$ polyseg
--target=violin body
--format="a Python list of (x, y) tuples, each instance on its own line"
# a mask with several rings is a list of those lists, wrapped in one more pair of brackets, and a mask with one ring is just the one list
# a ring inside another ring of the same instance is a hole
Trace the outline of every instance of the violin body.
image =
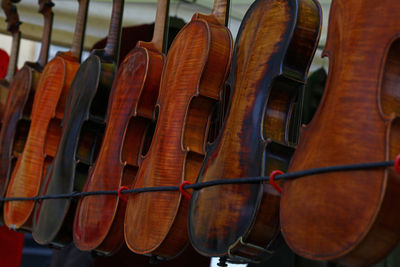
[[(48, 59), (48, 52), (50, 43), (53, 20), (53, 16), (52, 7), (55, 5), (49, 0), (39, 0), (39, 12), (43, 14), (44, 22), (42, 44), (39, 57), (37, 62), (25, 62), (24, 66), (17, 73), (12, 80), (7, 98), (5, 109), (2, 118), (2, 127), (0, 133), (0, 192), (1, 196), (5, 195), (9, 179), (16, 163), (18, 157), (23, 151), (29, 130), (32, 116), (32, 110), (36, 89), (40, 79), (44, 64), (46, 64)], [(1, 212), (1, 218), (4, 212)]]
[(35, 64), (25, 63), (15, 76), (10, 85), (10, 92), (6, 104), (5, 112), (3, 116), (3, 127), (0, 132), (0, 192), (3, 197), (5, 195), (9, 178), (15, 165), (18, 156), (22, 153), (30, 127), (31, 119), (31, 115), (33, 103), (37, 85), (41, 74), (41, 70), (38, 65)]
[[(186, 180), (194, 182), (203, 160), (210, 124), (211, 116), (216, 103), (220, 98), (220, 94), (227, 76), (231, 60), (232, 40), (230, 32), (215, 15), (207, 16), (195, 14), (192, 19), (178, 34), (175, 38), (168, 53), (161, 80), (160, 90), (157, 105), (159, 109), (159, 114), (155, 131), (148, 153), (143, 158), (135, 182), (134, 188), (158, 186), (170, 186), (179, 184)], [(165, 258), (172, 258), (181, 252), (188, 244), (187, 225), (188, 200), (182, 197), (179, 192), (148, 192), (129, 196), (125, 218), (125, 239), (128, 246), (134, 253), (155, 255)], [(222, 5), (223, 13), (226, 7)]]
[[(398, 88), (400, 73), (400, 23), (397, 18), (400, 11), (400, 1), (381, 1), (333, 0), (330, 13), (327, 43), (324, 54), (329, 56), (329, 72), (326, 86), (321, 104), (309, 125), (303, 130), (298, 147), (290, 164), (289, 171), (297, 171), (311, 168), (368, 162), (383, 161), (394, 159), (400, 152), (400, 125), (399, 121), (400, 103)], [(313, 259), (335, 261), (345, 265), (358, 266), (369, 266), (381, 259), (397, 244), (400, 236), (400, 218), (396, 205), (400, 200), (400, 176), (393, 168), (319, 174), (285, 182), (282, 195), (280, 216), (283, 236), (291, 249), (301, 256)], [(376, 17), (377, 10), (381, 15)]]
[[(47, 169), (47, 166), (55, 155), (61, 135), (61, 122), (64, 116), (64, 112), (68, 91), (71, 85), (73, 79), (79, 67), (79, 63), (76, 58), (69, 52), (59, 54), (48, 63), (44, 69), (37, 86), (32, 111), (32, 121), (23, 152), (19, 155), (8, 186), (6, 197), (32, 197), (38, 195), (44, 177)], [(32, 215), (35, 203), (32, 201), (25, 201), (23, 202), (7, 202), (4, 206), (4, 219), (7, 226), (11, 228), (31, 231), (32, 224)]]
[[(318, 43), (321, 23), (321, 11), (318, 2), (310, 0), (290, 1), (259, 0), (254, 2), (247, 12), (242, 22), (236, 42), (231, 70), (228, 81), (231, 85), (232, 97), (226, 120), (220, 133), (215, 142), (208, 147), (207, 155), (198, 178), (197, 182), (243, 177), (265, 176), (275, 169), (286, 169), (296, 142), (300, 116), (295, 117), (296, 103), (302, 103), (303, 89), (309, 67)], [(193, 193), (189, 215), (189, 233), (191, 241), (196, 250), (207, 256), (224, 256), (233, 261), (244, 262), (260, 261), (271, 253), (271, 246), (279, 233), (279, 195), (269, 183), (225, 185), (201, 189)], [(290, 125), (295, 125), (294, 130), (290, 130)]]
[[(96, 162), (86, 183), (83, 191), (116, 190), (121, 186), (131, 187), (137, 172), (141, 155), (145, 153), (148, 140), (146, 135), (154, 120), (154, 112), (162, 70), (164, 65), (164, 55), (149, 43), (139, 42), (137, 46), (129, 53), (120, 66), (114, 82), (107, 121), (107, 126), (103, 142)], [(123, 243), (123, 225), (125, 214), (126, 202), (115, 196), (107, 196), (88, 196), (79, 201), (74, 224), (74, 243), (80, 250), (91, 250), (95, 249), (106, 254), (116, 251)]]
[[(106, 46), (105, 50), (95, 50), (81, 65), (71, 87), (65, 112), (66, 116), (63, 122), (63, 128), (61, 140), (55, 157), (45, 178), (42, 194), (65, 194), (83, 190), (83, 186), (98, 155), (106, 126), (107, 106), (116, 68), (114, 53), (107, 53), (116, 49), (120, 34), (123, 3), (123, 0), (114, 0), (109, 37), (112, 47)], [(32, 233), (35, 241), (41, 244), (51, 244), (57, 246), (64, 246), (72, 240), (72, 229), (76, 206), (72, 199), (51, 199), (42, 201), (36, 206)]]
[[(104, 132), (104, 122), (93, 114), (90, 114), (91, 101), (93, 101), (94, 96), (99, 89), (111, 87), (114, 70), (114, 66), (109, 64), (102, 64), (100, 56), (92, 55), (82, 63), (71, 87), (71, 91), (69, 95), (66, 113), (68, 118), (64, 121), (62, 138), (59, 145), (57, 154), (54, 159), (51, 165), (44, 181), (42, 194), (60, 194), (71, 193), (74, 191), (81, 191), (88, 174), (90, 165), (93, 165), (95, 152), (101, 144), (101, 133)], [(36, 206), (34, 219), (33, 236), (36, 242), (43, 244), (47, 244), (51, 243), (57, 246), (62, 246), (71, 241), (72, 226), (74, 210), (76, 205), (71, 199), (54, 199), (50, 200), (44, 200)], [(104, 106), (104, 99), (99, 99)], [(58, 217), (53, 215), (58, 213)]]

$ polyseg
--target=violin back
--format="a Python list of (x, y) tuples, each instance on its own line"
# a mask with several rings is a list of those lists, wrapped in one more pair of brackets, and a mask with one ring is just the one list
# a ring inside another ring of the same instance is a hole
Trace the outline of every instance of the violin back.
[[(297, 140), (297, 130), (291, 131), (289, 126), (293, 123), (298, 126), (295, 104), (301, 104), (304, 82), (319, 39), (320, 27), (320, 8), (318, 2), (309, 0), (291, 1), (259, 0), (254, 2), (247, 12), (242, 22), (236, 42), (230, 75), (228, 80), (231, 85), (232, 97), (227, 116), (220, 134), (214, 143), (208, 147), (206, 157), (199, 175), (197, 182), (204, 182), (221, 179), (262, 176), (267, 175), (275, 169), (286, 169), (295, 144)], [(196, 190), (192, 197), (189, 215), (189, 233), (192, 244), (201, 253), (208, 256), (229, 256), (230, 260), (245, 261), (261, 261), (267, 254), (265, 248), (274, 241), (279, 232), (279, 195), (268, 183), (260, 184), (223, 185)], [(242, 243), (252, 244), (253, 250)]]
[[(82, 191), (83, 186), (98, 155), (105, 128), (107, 113), (107, 106), (116, 68), (116, 61), (117, 60), (124, 0), (113, 0), (113, 4), (108, 41), (104, 50), (94, 50), (90, 56), (81, 64), (74, 78), (66, 103), (61, 140), (53, 162), (46, 176), (42, 190), (42, 194), (66, 194), (75, 191)], [(40, 244), (51, 244), (62, 247), (72, 241), (72, 228), (76, 205), (72, 199), (43, 200), (36, 206), (34, 218), (33, 237)], [(58, 216), (54, 216), (57, 212)]]
[[(63, 117), (62, 111), (63, 107), (62, 102), (76, 72), (80, 64), (75, 60), (77, 59), (65, 53), (63, 56), (58, 56), (53, 59), (46, 65), (39, 82), (32, 110), (32, 120), (26, 143), (23, 151), (18, 158), (10, 180), (6, 196), (32, 197), (38, 195), (43, 177), (50, 159), (54, 157), (61, 133), (60, 123)], [(4, 206), (4, 218), (5, 222), (9, 227), (16, 228), (22, 228), (31, 229), (31, 216), (34, 206), (34, 201), (25, 201), (23, 202), (7, 202)]]
[[(148, 152), (144, 157), (138, 172), (135, 185), (136, 188), (152, 186), (168, 186), (180, 184), (185, 180), (194, 181), (198, 173), (204, 156), (211, 115), (225, 81), (231, 60), (232, 38), (229, 30), (216, 20), (214, 16), (207, 16), (196, 14), (192, 19), (178, 34), (175, 38), (168, 53), (165, 67), (162, 76), (158, 100), (159, 114), (153, 139)], [(188, 240), (186, 227), (188, 200), (182, 199), (179, 192), (151, 192), (129, 196), (125, 219), (125, 239), (129, 248), (136, 253), (143, 254), (153, 254), (168, 258), (175, 256), (183, 250), (187, 245)]]
[[(302, 133), (298, 147), (291, 162), (289, 171), (297, 171), (312, 168), (355, 163), (391, 160), (400, 152), (399, 132), (400, 126), (398, 118), (400, 110), (398, 83), (400, 79), (400, 21), (396, 18), (400, 11), (400, 1), (382, 1), (332, 0), (327, 43), (324, 54), (329, 56), (330, 63), (328, 79), (322, 101), (313, 119)], [(393, 168), (319, 174), (285, 182), (281, 203), (281, 226), (284, 237), (290, 247), (295, 253), (308, 258), (322, 260), (332, 260), (349, 265), (370, 265), (383, 257), (394, 247), (400, 236), (400, 218), (396, 205), (400, 200), (400, 177)]]

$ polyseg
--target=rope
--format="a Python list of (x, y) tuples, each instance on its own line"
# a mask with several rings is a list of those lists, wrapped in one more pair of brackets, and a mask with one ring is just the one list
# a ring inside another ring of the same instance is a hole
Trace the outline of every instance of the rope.
[(120, 188), (118, 190), (106, 191), (76, 192), (65, 194), (60, 194), (46, 195), (31, 197), (14, 197), (4, 198), (0, 197), (0, 202), (19, 201), (37, 201), (51, 199), (75, 199), (88, 196), (103, 195), (110, 195), (121, 196), (121, 194), (133, 194), (147, 192), (170, 191), (179, 191), (183, 194), (183, 190), (191, 189), (196, 190), (213, 186), (231, 184), (253, 184), (268, 181), (272, 178), (275, 180), (284, 180), (293, 179), (325, 173), (348, 171), (365, 170), (390, 167), (390, 166), (394, 166), (397, 171), (400, 172), (400, 155), (398, 155), (395, 161), (387, 161), (366, 163), (343, 165), (315, 168), (294, 172), (268, 176), (262, 176), (216, 180), (191, 184), (185, 181), (180, 185), (174, 186), (170, 186), (150, 187), (130, 189), (126, 190), (126, 187)]

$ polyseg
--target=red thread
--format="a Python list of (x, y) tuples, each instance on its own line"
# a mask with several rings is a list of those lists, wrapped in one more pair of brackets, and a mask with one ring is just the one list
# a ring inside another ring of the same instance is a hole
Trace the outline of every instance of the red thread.
[(395, 159), (394, 166), (397, 172), (400, 173), (400, 154), (398, 155), (397, 155)]
[(129, 188), (125, 186), (121, 186), (118, 190), (118, 194), (119, 198), (125, 201), (127, 201), (127, 198), (122, 196), (122, 193), (120, 193), (124, 190), (129, 190)]
[(186, 185), (191, 185), (191, 183), (187, 181), (185, 181), (181, 183), (179, 187), (179, 190), (183, 196), (189, 200), (191, 199), (191, 195), (185, 191), (184, 192), (183, 186)]
[(274, 181), (276, 175), (282, 175), (283, 173), (283, 172), (279, 170), (275, 170), (271, 172), (269, 180), (270, 184), (280, 193), (282, 193), (282, 189), (277, 183), (276, 185), (275, 179)]

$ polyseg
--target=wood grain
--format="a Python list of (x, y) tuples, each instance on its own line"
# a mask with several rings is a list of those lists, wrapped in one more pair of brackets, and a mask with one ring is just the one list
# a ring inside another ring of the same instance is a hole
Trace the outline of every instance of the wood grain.
[[(242, 22), (236, 42), (231, 70), (228, 82), (231, 86), (232, 97), (227, 117), (220, 135), (209, 148), (197, 182), (204, 182), (219, 179), (260, 176), (268, 175), (274, 169), (286, 169), (297, 138), (290, 139), (289, 124), (293, 122), (294, 103), (301, 102), (303, 85), (319, 39), (321, 19), (321, 11), (318, 3), (310, 0), (292, 1), (258, 0), (254, 2), (247, 12)], [(261, 261), (268, 253), (260, 251), (273, 243), (279, 232), (279, 195), (268, 183), (245, 185), (224, 185), (202, 189), (193, 193), (189, 215), (189, 233), (192, 244), (203, 255), (228, 257), (234, 261)], [(260, 247), (258, 251), (236, 243), (239, 239)], [(293, 59), (298, 65), (288, 70)]]
[[(44, 177), (48, 166), (55, 154), (61, 135), (61, 122), (64, 117), (64, 113), (67, 95), (75, 75), (79, 67), (79, 62), (72, 52), (67, 52), (63, 53), (58, 53), (45, 67), (37, 85), (32, 110), (32, 118), (30, 127), (25, 146), (22, 152), (18, 157), (15, 167), (11, 175), (10, 182), (7, 191), (6, 196), (24, 196), (26, 197), (38, 195)], [(14, 229), (31, 230), (32, 216), (34, 205), (34, 201), (28, 201), (24, 202), (9, 202), (4, 205), (4, 220), (7, 226)], [(87, 11), (88, 4), (88, 0), (80, 0), (80, 7)], [(78, 20), (85, 20), (86, 11), (78, 14)]]
[[(116, 63), (119, 40), (109, 40), (116, 43), (112, 45), (116, 51), (96, 50), (81, 64), (69, 92), (66, 106), (61, 139), (54, 159), (45, 178), (42, 194), (57, 194), (70, 193), (81, 190), (98, 155), (103, 138), (108, 114), (107, 106), (116, 68)], [(33, 237), (38, 243), (45, 244), (51, 243), (53, 245), (62, 247), (72, 241), (72, 230), (75, 212), (77, 203), (70, 199), (61, 199), (59, 200), (45, 200), (36, 206), (33, 224)], [(110, 31), (120, 32), (124, 0), (114, 0), (111, 22)], [(121, 34), (117, 33), (118, 39)]]
[[(212, 111), (220, 95), (231, 63), (232, 38), (228, 29), (222, 25), (213, 15), (209, 16), (195, 14), (190, 22), (178, 33), (168, 53), (166, 63), (161, 80), (160, 91), (158, 100), (159, 114), (154, 136), (149, 151), (144, 157), (139, 169), (134, 187), (163, 186), (180, 184), (183, 180), (194, 181), (201, 165), (204, 155)], [(129, 196), (125, 220), (125, 239), (128, 246), (134, 253), (156, 255), (166, 258), (174, 257), (184, 249), (188, 242), (187, 229), (187, 221), (188, 200), (182, 198), (179, 192), (153, 192)]]
[[(0, 132), (0, 193), (3, 197), (6, 193), (7, 185), (18, 156), (22, 153), (27, 137), (31, 121), (31, 114), (36, 88), (38, 84), (44, 64), (47, 63), (48, 52), (50, 43), (45, 40), (50, 40), (53, 18), (52, 7), (54, 4), (49, 0), (42, 0), (39, 10), (44, 16), (44, 29), (42, 38), (43, 42), (39, 58), (37, 62), (26, 62), (13, 79), (10, 85), (10, 91), (7, 97), (5, 109), (2, 119), (2, 128)], [(43, 59), (45, 62), (41, 63)]]
[[(334, 0), (332, 4), (329, 23), (327, 44), (323, 53), (329, 57), (330, 64), (327, 83), (322, 101), (312, 121), (304, 130), (289, 170), (293, 171), (326, 166), (390, 160), (399, 153), (399, 125), (398, 121), (399, 103), (398, 84), (400, 69), (398, 57), (400, 52), (399, 39), (399, 21), (394, 18), (400, 10), (400, 2), (386, 0), (378, 3), (374, 1)], [(359, 266), (371, 265), (384, 257), (397, 243), (400, 236), (400, 220), (395, 203), (399, 202), (400, 176), (391, 168), (316, 175), (286, 182), (282, 196), (280, 215), (283, 235), (291, 249), (297, 254), (312, 259), (336, 261), (344, 265)]]
[[(141, 42), (129, 53), (120, 66), (113, 85), (104, 139), (96, 162), (84, 187), (83, 191), (107, 190), (116, 190), (121, 186), (132, 186), (138, 169), (141, 156), (146, 152), (147, 139), (151, 139), (151, 126), (155, 119), (154, 115), (162, 71), (165, 61), (165, 57), (161, 51), (165, 32), (160, 32), (164, 27), (166, 23), (169, 1), (165, 0), (160, 0), (157, 9), (157, 18), (153, 40), (149, 43)], [(123, 226), (125, 215), (126, 202), (114, 196), (90, 196), (79, 201), (74, 223), (74, 243), (80, 250), (96, 250), (106, 254), (114, 253), (124, 243)]]

